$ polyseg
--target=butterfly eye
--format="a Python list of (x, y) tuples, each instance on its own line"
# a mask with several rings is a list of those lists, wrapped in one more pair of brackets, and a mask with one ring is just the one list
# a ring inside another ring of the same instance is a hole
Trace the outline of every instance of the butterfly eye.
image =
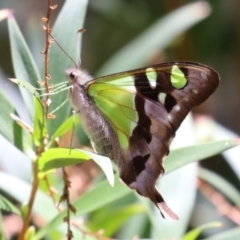
[(72, 71), (69, 75), (69, 78), (72, 80), (74, 80), (77, 74), (76, 71)]

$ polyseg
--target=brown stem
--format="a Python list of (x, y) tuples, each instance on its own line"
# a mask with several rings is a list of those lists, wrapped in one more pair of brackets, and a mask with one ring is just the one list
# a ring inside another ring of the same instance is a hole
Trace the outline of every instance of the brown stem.
[(35, 198), (39, 183), (38, 174), (38, 164), (36, 160), (33, 164), (33, 181), (31, 193), (30, 198), (28, 204), (28, 210), (26, 218), (24, 220), (22, 229), (18, 237), (18, 240), (23, 240), (24, 238), (24, 236), (28, 228), (30, 222), (32, 210)]
[(66, 201), (67, 209), (67, 216), (64, 218), (67, 223), (67, 239), (70, 240), (73, 238), (72, 232), (71, 229), (70, 221), (71, 207), (69, 192), (70, 183), (68, 179), (68, 176), (64, 168), (62, 168), (63, 173), (64, 185), (64, 189), (63, 193), (62, 200)]
[[(49, 93), (49, 82), (50, 76), (48, 72), (48, 63), (49, 57), (48, 52), (49, 54), (50, 43), (49, 34), (51, 30), (50, 27), (50, 19), (52, 10), (51, 5), (51, 0), (48, 0), (48, 7), (47, 16), (45, 19), (46, 26), (45, 31), (45, 41), (46, 45), (45, 46), (45, 50), (43, 51), (44, 55), (44, 72), (45, 80), (44, 78), (45, 84), (46, 93), (48, 93)], [(46, 97), (45, 101), (46, 103), (46, 107), (45, 111), (46, 117), (47, 119), (49, 107), (48, 103), (49, 99), (49, 95), (47, 94)]]
[[(27, 214), (24, 220), (22, 229), (18, 237), (18, 240), (23, 240), (30, 223), (33, 206), (37, 191), (39, 185), (38, 172), (38, 161), (34, 159), (33, 164), (33, 178), (32, 189), (30, 194), (30, 198), (28, 204)], [(49, 34), (51, 30), (50, 27), (50, 20), (51, 12), (55, 8), (51, 6), (51, 0), (48, 0), (48, 6), (47, 17), (43, 19), (46, 25), (44, 28), (45, 30), (45, 36), (46, 40), (45, 49), (42, 53), (44, 54), (44, 68), (45, 84), (46, 92), (49, 93), (50, 91), (49, 86), (49, 82), (50, 76), (48, 73), (48, 56), (50, 44)], [(47, 119), (49, 106), (48, 104), (49, 100), (49, 96), (47, 94), (46, 96), (45, 103), (46, 110), (45, 108), (46, 119)], [(40, 156), (40, 155), (44, 150), (44, 148), (37, 148), (36, 151), (36, 156)]]

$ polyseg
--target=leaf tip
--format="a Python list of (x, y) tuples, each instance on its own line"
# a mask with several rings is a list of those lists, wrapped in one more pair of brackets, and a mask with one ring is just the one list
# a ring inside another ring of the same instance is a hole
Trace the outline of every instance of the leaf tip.
[(8, 78), (10, 81), (17, 84), (17, 80), (14, 78)]
[(204, 1), (200, 1), (196, 3), (194, 3), (195, 5), (195, 9), (194, 13), (201, 19), (204, 19), (209, 16), (211, 12), (211, 8), (210, 4)]
[(114, 174), (112, 177), (108, 177), (108, 180), (111, 187), (114, 187)]
[(10, 18), (13, 17), (13, 10), (11, 9), (2, 9), (4, 10), (0, 10), (0, 21), (6, 19), (6, 18)]

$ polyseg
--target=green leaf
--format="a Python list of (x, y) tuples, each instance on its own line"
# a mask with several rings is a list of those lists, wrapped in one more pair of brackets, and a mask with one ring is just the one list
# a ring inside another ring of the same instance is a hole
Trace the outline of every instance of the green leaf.
[(197, 238), (201, 233), (202, 232), (206, 229), (213, 228), (217, 228), (222, 226), (223, 225), (219, 222), (210, 222), (212, 223), (208, 223), (198, 227), (190, 231), (186, 234), (185, 235), (183, 239), (184, 240), (193, 240), (197, 239)]
[(146, 208), (144, 205), (140, 204), (134, 204), (126, 206), (119, 208), (111, 209), (104, 209), (104, 214), (102, 211), (96, 216), (95, 214), (89, 225), (89, 228), (94, 232), (100, 229), (104, 229), (104, 236), (112, 236), (129, 218), (136, 214), (140, 214), (141, 213), (146, 212)]
[(33, 131), (32, 130), (31, 126), (30, 126), (21, 119), (16, 116), (17, 115), (11, 114), (11, 117), (15, 120), (14, 123), (14, 146), (15, 146), (31, 158), (33, 158), (33, 156), (35, 156), (34, 150), (32, 148), (32, 136), (29, 131)]
[(36, 96), (37, 98), (39, 95), (39, 94), (34, 86), (32, 85), (28, 82), (27, 81), (18, 79), (10, 78), (9, 80), (18, 85), (24, 88), (30, 92), (31, 94)]
[(11, 116), (11, 114), (15, 113), (15, 109), (14, 108), (3, 92), (0, 89), (0, 103), (1, 101), (0, 108), (1, 115), (0, 120), (0, 126), (2, 126), (0, 129), (0, 133), (10, 142), (20, 150), (26, 153), (27, 152), (31, 149), (32, 143), (30, 134), (25, 130), (21, 127), (18, 124)]
[(128, 44), (107, 61), (102, 67), (96, 75), (101, 76), (108, 74), (127, 70), (135, 68), (145, 63), (147, 56), (150, 56), (157, 51), (160, 51), (167, 47), (175, 38), (188, 29), (200, 21), (204, 19), (209, 15), (210, 11), (210, 5), (206, 2), (199, 2), (186, 5), (174, 11), (163, 17), (159, 20), (152, 26), (139, 36)]
[[(13, 65), (16, 77), (16, 78), (20, 79), (24, 79), (26, 81), (30, 83), (34, 86), (37, 86), (37, 80), (41, 79), (34, 61), (32, 56), (23, 37), (13, 16), (8, 18), (8, 24), (10, 39), (11, 50)], [(20, 88), (20, 91), (24, 100), (26, 106), (31, 119), (33, 119), (33, 110), (34, 108), (31, 94), (27, 91), (25, 90), (27, 89)]]
[(126, 221), (124, 226), (120, 229), (119, 228), (115, 238), (118, 239), (129, 239), (130, 236), (135, 236), (137, 232), (137, 234), (139, 237), (139, 239), (142, 239), (141, 236), (146, 236), (152, 228), (153, 227), (149, 226), (149, 220), (146, 214), (138, 214), (133, 216), (127, 221)]
[(79, 151), (75, 149), (61, 148), (52, 148), (42, 153), (39, 159), (38, 163), (39, 171), (43, 172), (62, 167), (70, 166), (71, 165), (78, 164), (91, 159), (88, 155), (83, 152)]
[(75, 206), (78, 213), (79, 214), (84, 214), (95, 210), (122, 197), (126, 196), (128, 194), (132, 193), (132, 190), (131, 190), (120, 181), (119, 182), (119, 177), (120, 176), (116, 175), (114, 180), (115, 182), (114, 187), (111, 187), (107, 181), (105, 180), (98, 184), (97, 184), (93, 190), (91, 190), (83, 195), (79, 199), (74, 202), (74, 206)]
[(35, 145), (42, 148), (44, 147), (44, 139), (46, 138), (47, 132), (46, 123), (46, 119), (43, 106), (42, 105), (41, 101), (37, 97), (33, 96), (35, 109), (34, 120), (33, 128), (34, 126), (33, 133), (33, 137)]
[(0, 119), (0, 123), (1, 129), (0, 127), (0, 132), (6, 139), (12, 143), (14, 143), (14, 122), (10, 115), (10, 114), (15, 112), (15, 109), (2, 91), (0, 88), (0, 103), (1, 101), (0, 108), (1, 115)]
[[(129, 194), (132, 192), (129, 188), (124, 185), (118, 180), (119, 176), (115, 176), (115, 183), (114, 187), (111, 187), (107, 181), (105, 180), (95, 186), (94, 188), (83, 195), (79, 199), (75, 201), (73, 205), (74, 205), (77, 211), (78, 215), (81, 215), (95, 210), (103, 206)], [(60, 225), (61, 222), (62, 224), (63, 219), (66, 215), (66, 211), (64, 211), (59, 214), (47, 225), (40, 229), (33, 239), (31, 240), (37, 240), (41, 239), (48, 233), (53, 229)], [(65, 228), (62, 230), (65, 231)]]
[(21, 210), (20, 208), (21, 212), (22, 220), (25, 221), (28, 213), (29, 211), (29, 207), (28, 203), (23, 203), (21, 206)]
[(35, 226), (30, 226), (27, 230), (24, 237), (24, 240), (32, 240), (32, 239), (36, 232), (36, 230)]
[[(1, 115), (0, 122), (1, 126), (5, 126), (0, 129), (0, 133), (10, 142), (16, 147), (25, 153), (30, 154), (31, 156), (32, 152), (31, 150), (32, 148), (32, 138), (28, 131), (24, 127), (24, 122), (21, 123), (22, 120), (18, 118), (15, 114), (15, 110), (11, 103), (0, 89), (0, 103), (1, 101), (0, 108)], [(38, 95), (37, 94), (35, 88), (29, 83), (25, 81), (17, 79), (9, 79), (15, 83), (24, 87), (32, 94)]]
[(239, 239), (240, 233), (240, 227), (236, 227), (236, 228), (231, 229), (227, 231), (222, 232), (218, 234), (216, 234), (210, 237), (205, 238), (202, 240), (235, 240)]
[[(56, 38), (59, 43), (66, 53), (67, 52), (78, 64), (80, 55), (79, 52), (79, 47), (81, 43), (80, 37), (81, 39), (82, 35), (77, 34), (78, 30), (83, 27), (88, 1), (86, 0), (73, 0), (69, 1), (66, 1), (60, 12), (51, 32), (54, 38)], [(49, 69), (51, 77), (51, 83), (56, 84), (63, 81), (66, 81), (65, 70), (70, 67), (74, 67), (74, 63), (68, 58), (56, 44), (52, 44), (51, 47), (50, 54)], [(56, 112), (56, 119), (53, 121), (49, 121), (49, 132), (50, 136), (54, 133), (59, 126), (69, 117), (70, 109), (70, 105), (68, 104), (63, 107)], [(51, 110), (52, 110), (59, 106), (66, 98), (66, 94), (56, 94), (52, 99)]]
[(53, 148), (44, 152), (39, 158), (38, 167), (39, 165), (39, 171), (44, 172), (57, 168), (64, 167), (81, 163), (85, 161), (92, 159), (101, 167), (105, 174), (111, 186), (113, 186), (114, 182), (113, 170), (112, 166), (111, 161), (109, 158), (84, 150), (77, 149), (59, 148)]
[(20, 215), (20, 211), (9, 201), (6, 198), (1, 195), (0, 196), (0, 209), (6, 211), (14, 213)]
[(178, 149), (172, 150), (166, 160), (165, 164), (166, 172), (170, 172), (175, 170), (176, 169), (192, 162), (199, 161), (204, 159), (221, 153), (229, 149), (240, 145), (240, 141), (237, 139), (232, 139), (228, 140), (224, 140), (207, 143), (199, 144)]
[(7, 240), (7, 239), (4, 232), (3, 227), (3, 220), (1, 210), (0, 213), (0, 239), (3, 240)]
[(52, 136), (50, 141), (48, 145), (51, 146), (55, 140), (57, 138), (61, 136), (71, 129), (72, 129), (74, 124), (76, 125), (80, 122), (80, 118), (75, 115), (77, 114), (74, 114), (70, 116), (67, 120), (62, 123)]
[[(30, 183), (21, 179), (6, 173), (0, 172), (0, 189), (5, 192), (11, 196), (19, 202), (22, 203), (26, 202), (26, 200), (28, 200), (30, 196), (30, 192), (32, 187)], [(34, 204), (34, 212), (43, 218), (47, 222), (51, 220), (52, 218), (58, 214), (58, 211), (54, 206), (51, 198), (47, 195), (41, 191), (38, 190), (37, 193)]]
[[(33, 139), (36, 146), (41, 147), (39, 146), (43, 147), (43, 143), (44, 139), (45, 138), (47, 133), (46, 124), (46, 120), (43, 107), (41, 101), (38, 97), (39, 97), (39, 93), (36, 90), (36, 88), (26, 81), (18, 79), (9, 79), (13, 82), (23, 87), (31, 94), (32, 94), (34, 105), (35, 112), (34, 117), (34, 122), (33, 127), (34, 125), (33, 135)], [(15, 131), (16, 134), (14, 135), (17, 136), (21, 134), (19, 132), (18, 135)], [(22, 149), (24, 148), (19, 148)]]

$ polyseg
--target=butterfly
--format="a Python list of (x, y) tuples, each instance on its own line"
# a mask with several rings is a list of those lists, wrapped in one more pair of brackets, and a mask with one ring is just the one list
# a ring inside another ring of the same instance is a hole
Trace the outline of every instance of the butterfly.
[(66, 73), (69, 79), (69, 84), (73, 87), (69, 89), (68, 97), (75, 111), (79, 113), (83, 123), (83, 127), (90, 138), (95, 151), (108, 157), (117, 163), (122, 181), (129, 187), (142, 196), (149, 198), (160, 210), (163, 217), (165, 212), (170, 218), (177, 220), (178, 216), (171, 210), (165, 202), (162, 196), (155, 186), (157, 178), (164, 173), (163, 159), (169, 154), (169, 146), (175, 135), (176, 131), (192, 108), (202, 103), (214, 92), (218, 85), (220, 79), (218, 73), (209, 67), (198, 63), (188, 62), (169, 62), (110, 75), (94, 79), (86, 72), (82, 70), (68, 69)]

